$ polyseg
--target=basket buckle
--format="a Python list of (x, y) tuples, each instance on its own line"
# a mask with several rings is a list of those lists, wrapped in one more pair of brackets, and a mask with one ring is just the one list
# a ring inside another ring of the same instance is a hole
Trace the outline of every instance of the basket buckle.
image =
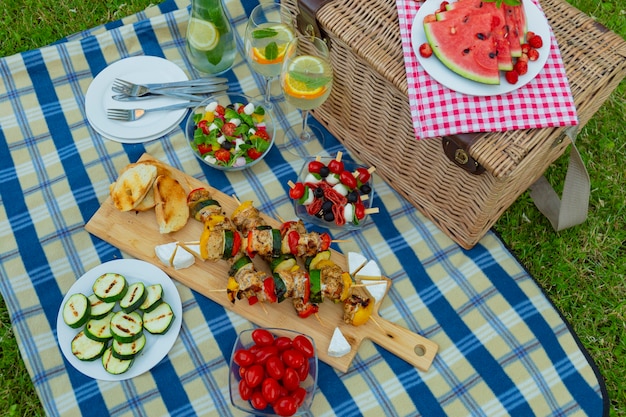
[(485, 168), (481, 165), (471, 156), (469, 151), (472, 145), (481, 135), (469, 134), (459, 134), (457, 135), (446, 136), (442, 138), (443, 150), (447, 157), (458, 166), (470, 173), (476, 175), (484, 173)]

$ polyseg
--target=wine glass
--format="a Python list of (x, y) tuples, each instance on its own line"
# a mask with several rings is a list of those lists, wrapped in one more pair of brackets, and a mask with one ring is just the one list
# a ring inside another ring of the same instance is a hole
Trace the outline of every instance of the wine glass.
[(271, 95), (271, 81), (280, 75), (281, 67), (287, 45), (295, 38), (295, 33), (291, 23), (291, 16), (286, 8), (277, 3), (267, 3), (256, 6), (250, 14), (245, 34), (245, 46), (246, 58), (254, 71), (265, 77), (264, 105), (268, 109), (272, 108)]
[(291, 127), (286, 133), (281, 147), (296, 156), (304, 157), (309, 156), (304, 146), (314, 138), (317, 137), (323, 147), (324, 137), (318, 128), (308, 125), (308, 117), (309, 111), (322, 105), (330, 95), (333, 82), (333, 72), (329, 58), (329, 51), (325, 42), (321, 39), (310, 36), (298, 36), (287, 46), (280, 76), (280, 84), (286, 101), (302, 111), (302, 123), (300, 128)]

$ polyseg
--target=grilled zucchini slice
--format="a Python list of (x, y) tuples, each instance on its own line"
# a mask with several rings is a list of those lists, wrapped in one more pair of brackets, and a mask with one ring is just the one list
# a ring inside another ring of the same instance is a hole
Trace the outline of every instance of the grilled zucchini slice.
[(147, 295), (143, 303), (141, 304), (140, 309), (146, 312), (150, 312), (160, 304), (163, 300), (163, 289), (161, 284), (156, 284), (146, 287), (146, 293)]
[(107, 343), (93, 340), (86, 336), (85, 331), (80, 331), (73, 339), (71, 343), (71, 349), (73, 354), (81, 361), (92, 361), (101, 356), (107, 347)]
[(153, 310), (144, 314), (143, 319), (143, 325), (146, 330), (152, 334), (163, 334), (167, 332), (173, 323), (175, 317), (171, 307), (167, 302), (162, 302)]
[(115, 358), (123, 360), (128, 360), (132, 359), (143, 350), (146, 344), (147, 337), (142, 333), (141, 337), (134, 341), (129, 343), (121, 343), (116, 340), (113, 341), (111, 346), (112, 348), (112, 354)]
[(140, 338), (143, 332), (143, 321), (141, 316), (135, 311), (128, 313), (119, 310), (111, 319), (111, 331), (113, 339), (114, 339), (121, 343), (129, 343)]
[(105, 273), (96, 279), (93, 285), (93, 291), (96, 296), (103, 301), (107, 302), (113, 302), (121, 300), (128, 290), (128, 285), (125, 277), (120, 274), (114, 273)]
[(91, 305), (87, 297), (81, 293), (75, 293), (70, 296), (63, 307), (63, 318), (65, 323), (72, 328), (78, 328), (84, 325), (90, 319)]
[(111, 311), (108, 315), (100, 319), (90, 319), (87, 323), (84, 329), (85, 335), (89, 338), (93, 340), (102, 342), (106, 342), (112, 338), (111, 325), (110, 327), (111, 320), (115, 313)]
[(145, 300), (147, 295), (145, 285), (141, 282), (135, 282), (129, 286), (128, 290), (125, 295), (120, 301), (120, 306), (123, 311), (128, 313), (133, 311), (137, 309)]
[(108, 347), (102, 356), (102, 364), (105, 370), (111, 374), (117, 375), (122, 374), (130, 369), (135, 359), (130, 359), (126, 360), (117, 358), (113, 355), (112, 351), (112, 347)]
[(90, 302), (91, 306), (91, 313), (90, 315), (92, 319), (99, 319), (104, 317), (108, 315), (113, 310), (116, 305), (116, 302), (110, 302), (108, 303), (101, 300), (94, 294), (92, 293), (88, 298)]

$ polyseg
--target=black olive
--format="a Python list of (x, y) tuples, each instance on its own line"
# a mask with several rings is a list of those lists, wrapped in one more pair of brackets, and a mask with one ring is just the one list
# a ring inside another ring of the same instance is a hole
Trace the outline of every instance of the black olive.
[(322, 188), (318, 187), (319, 188), (315, 188), (314, 193), (314, 197), (319, 199), (324, 197), (324, 192)]
[(327, 212), (324, 215), (324, 220), (329, 221), (334, 221), (335, 217), (333, 211), (332, 213), (332, 210)]
[(359, 194), (356, 190), (352, 190), (347, 196), (347, 201), (350, 203), (354, 203), (358, 201)]
[(324, 166), (320, 168), (319, 174), (322, 178), (326, 178), (329, 175), (330, 171), (328, 167), (326, 166)]
[(226, 140), (221, 145), (223, 149), (229, 150), (233, 148), (234, 147), (234, 143), (230, 141)]
[(362, 186), (361, 184), (360, 190), (362, 194), (368, 194), (370, 193), (372, 189), (371, 188), (368, 184), (363, 184)]
[(325, 212), (332, 211), (333, 202), (328, 200), (326, 200), (322, 205), (321, 209)]

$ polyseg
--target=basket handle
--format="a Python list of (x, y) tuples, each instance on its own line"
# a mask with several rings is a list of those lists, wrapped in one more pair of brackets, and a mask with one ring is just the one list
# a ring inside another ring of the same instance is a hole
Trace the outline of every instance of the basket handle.
[(297, 20), (297, 25), (299, 30), (302, 34), (313, 35), (321, 39), (326, 40), (327, 36), (323, 31), (317, 20), (317, 13), (324, 5), (331, 0), (297, 0), (298, 11)]
[(443, 149), (445, 154), (451, 161), (471, 174), (478, 175), (484, 173), (485, 168), (476, 161), (470, 154), (470, 147), (482, 136), (479, 134), (470, 134), (459, 134), (448, 136), (442, 138)]

